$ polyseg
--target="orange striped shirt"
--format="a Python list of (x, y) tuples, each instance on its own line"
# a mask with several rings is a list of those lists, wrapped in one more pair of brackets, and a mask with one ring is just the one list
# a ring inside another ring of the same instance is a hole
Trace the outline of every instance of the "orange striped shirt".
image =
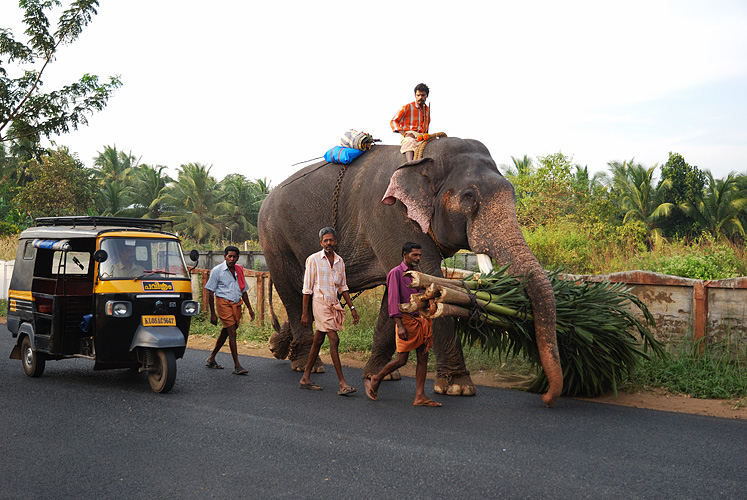
[(401, 108), (390, 122), (393, 131), (399, 133), (403, 131), (412, 131), (420, 133), (428, 133), (430, 121), (430, 110), (428, 106), (424, 104), (422, 108), (417, 106), (416, 100), (406, 105)]

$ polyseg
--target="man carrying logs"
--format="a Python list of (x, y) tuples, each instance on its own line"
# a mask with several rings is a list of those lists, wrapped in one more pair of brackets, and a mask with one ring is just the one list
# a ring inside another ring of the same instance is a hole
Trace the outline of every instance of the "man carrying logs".
[(409, 313), (401, 313), (399, 304), (410, 304), (410, 297), (415, 291), (407, 286), (412, 282), (412, 278), (405, 276), (405, 272), (418, 267), (422, 252), (420, 244), (407, 241), (402, 248), (403, 262), (388, 273), (386, 282), (388, 297), (388, 308), (389, 316), (394, 319), (396, 326), (396, 334), (395, 338), (397, 357), (384, 366), (380, 372), (364, 382), (366, 395), (372, 400), (377, 400), (377, 392), (382, 380), (388, 375), (407, 363), (410, 351), (415, 350), (417, 355), (416, 376), (416, 393), (413, 405), (417, 406), (440, 407), (442, 404), (427, 397), (424, 389), (427, 372), (428, 353), (433, 343), (432, 332), (432, 320), (423, 316), (416, 311)]

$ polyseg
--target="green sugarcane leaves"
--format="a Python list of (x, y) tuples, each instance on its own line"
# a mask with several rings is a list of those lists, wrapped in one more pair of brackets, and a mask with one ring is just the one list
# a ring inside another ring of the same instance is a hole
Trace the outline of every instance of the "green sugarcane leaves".
[[(557, 341), (564, 379), (563, 396), (596, 396), (612, 390), (616, 395), (618, 386), (628, 378), (641, 359), (648, 359), (651, 355), (665, 357), (664, 347), (651, 332), (655, 322), (647, 307), (625, 284), (605, 282), (593, 283), (579, 283), (563, 279), (559, 268), (547, 273), (556, 297)], [(501, 358), (509, 356), (524, 356), (537, 366), (538, 375), (529, 390), (533, 392), (546, 392), (548, 384), (540, 364), (531, 315), (531, 305), (524, 289), (524, 279), (507, 274), (507, 265), (477, 280), (461, 282), (479, 298), (500, 307), (476, 306), (472, 318), (454, 318), (457, 333), (463, 345), (478, 345)], [(642, 313), (643, 322), (631, 312), (634, 306)], [(503, 325), (495, 324), (496, 319)]]

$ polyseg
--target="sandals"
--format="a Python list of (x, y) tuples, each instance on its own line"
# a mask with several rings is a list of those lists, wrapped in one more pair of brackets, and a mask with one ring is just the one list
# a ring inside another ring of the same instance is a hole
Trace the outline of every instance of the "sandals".
[(208, 368), (215, 369), (224, 369), (224, 367), (223, 366), (218, 364), (215, 360), (211, 360), (211, 361), (206, 360), (206, 365)]
[(232, 372), (233, 374), (238, 375), (246, 375), (248, 374), (248, 370), (240, 366), (237, 366)]
[(348, 387), (341, 388), (338, 392), (337, 394), (342, 396), (346, 396), (352, 394), (356, 392), (355, 388), (351, 386), (346, 386)]
[(299, 383), (299, 389), (309, 390), (314, 391), (321, 391), (322, 387), (312, 382), (310, 383)]

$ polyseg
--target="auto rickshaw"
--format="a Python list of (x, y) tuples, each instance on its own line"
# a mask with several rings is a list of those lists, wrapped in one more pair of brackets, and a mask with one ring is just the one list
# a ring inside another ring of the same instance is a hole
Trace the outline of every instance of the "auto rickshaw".
[[(185, 262), (178, 237), (162, 229), (170, 220), (111, 217), (74, 217), (36, 218), (36, 226), (21, 232), (9, 293), (7, 326), (16, 342), (9, 358), (21, 360), (25, 373), (31, 377), (41, 377), (47, 360), (70, 358), (87, 358), (95, 361), (94, 370), (127, 368), (147, 373), (151, 388), (158, 393), (166, 393), (173, 387), (176, 377), (176, 360), (184, 356), (192, 316), (199, 314), (199, 303), (192, 299), (190, 274)], [(198, 252), (194, 249), (189, 256), (196, 266)]]

